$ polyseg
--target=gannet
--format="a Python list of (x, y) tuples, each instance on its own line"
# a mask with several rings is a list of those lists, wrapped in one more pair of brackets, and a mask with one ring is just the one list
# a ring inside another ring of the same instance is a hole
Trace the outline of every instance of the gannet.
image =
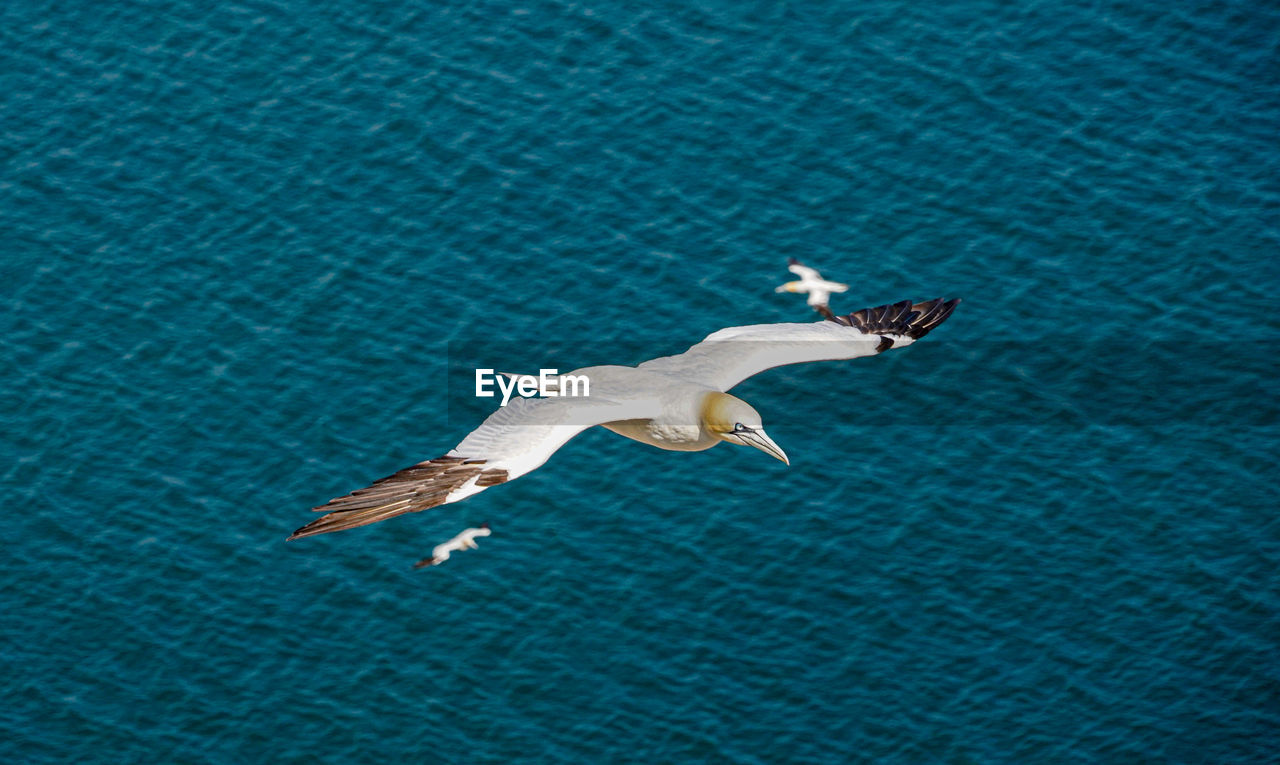
[(327, 514), (296, 530), (289, 540), (353, 528), (459, 501), (535, 470), (568, 441), (586, 429), (597, 425), (636, 441), (671, 451), (702, 451), (723, 442), (754, 447), (788, 464), (788, 456), (764, 431), (761, 415), (749, 404), (727, 392), (744, 379), (776, 366), (827, 360), (842, 360), (874, 355), (915, 342), (948, 318), (960, 300), (937, 299), (918, 303), (903, 301), (817, 322), (749, 325), (721, 329), (680, 354), (653, 359), (634, 366), (607, 365), (582, 368), (572, 374), (590, 376), (590, 396), (515, 398), (497, 410), (446, 455), (419, 463), (313, 509)]
[(414, 565), (414, 569), (429, 566), (438, 565), (449, 559), (451, 551), (459, 551), (469, 549), (478, 549), (478, 545), (475, 541), (475, 537), (491, 535), (490, 525), (486, 522), (477, 527), (467, 528), (453, 538), (433, 548), (432, 556), (421, 560)]
[(792, 256), (788, 261), (788, 270), (800, 277), (800, 280), (788, 282), (776, 288), (775, 292), (808, 293), (807, 304), (828, 319), (835, 319), (828, 306), (831, 293), (842, 293), (848, 290), (848, 285), (824, 279), (817, 270), (802, 264)]

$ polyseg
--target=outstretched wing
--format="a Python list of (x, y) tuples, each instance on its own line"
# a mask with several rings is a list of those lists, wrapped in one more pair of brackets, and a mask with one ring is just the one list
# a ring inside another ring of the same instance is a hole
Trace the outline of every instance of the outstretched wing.
[(867, 309), (815, 323), (792, 323), (751, 325), (721, 329), (682, 354), (655, 359), (639, 365), (640, 369), (670, 374), (726, 391), (747, 378), (773, 367), (807, 362), (850, 359), (878, 354), (890, 348), (907, 345), (921, 338), (951, 315), (959, 299), (947, 301), (939, 299), (918, 303), (908, 301)]
[(788, 261), (788, 270), (792, 273), (798, 276), (803, 280), (818, 280), (822, 279), (820, 273), (815, 269), (804, 265), (792, 256)]
[(463, 499), (490, 487), (514, 479), (539, 467), (561, 446), (588, 427), (615, 420), (653, 416), (650, 401), (640, 401), (621, 404), (600, 398), (515, 398), (495, 412), (445, 456), (422, 462), (313, 509), (327, 514), (293, 532), (289, 540), (362, 526)]

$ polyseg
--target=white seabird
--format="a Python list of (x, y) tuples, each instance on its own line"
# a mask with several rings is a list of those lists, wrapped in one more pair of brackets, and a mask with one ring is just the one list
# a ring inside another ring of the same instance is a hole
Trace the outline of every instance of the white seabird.
[(829, 300), (831, 293), (842, 293), (848, 290), (849, 285), (824, 279), (817, 270), (802, 264), (792, 256), (788, 261), (788, 270), (801, 278), (797, 281), (791, 281), (777, 287), (775, 292), (808, 293), (807, 303), (826, 318), (834, 319), (828, 307)]
[(748, 403), (726, 392), (746, 378), (776, 366), (818, 361), (853, 359), (912, 344), (949, 317), (959, 301), (938, 299), (914, 304), (908, 300), (818, 322), (751, 325), (721, 329), (681, 354), (653, 359), (634, 367), (612, 365), (588, 367), (571, 373), (590, 378), (590, 395), (514, 399), (496, 411), (444, 456), (422, 462), (313, 509), (327, 514), (296, 530), (289, 540), (348, 529), (462, 500), (493, 486), (518, 478), (541, 466), (558, 449), (583, 430), (598, 425), (626, 437), (669, 451), (702, 451), (723, 442), (755, 447), (789, 464), (786, 454), (764, 431), (760, 414)]
[(451, 552), (469, 549), (478, 549), (478, 545), (475, 541), (475, 537), (486, 537), (491, 535), (490, 525), (486, 522), (477, 527), (468, 528), (449, 540), (433, 548), (432, 556), (421, 560), (415, 564), (413, 568), (419, 568), (438, 565), (449, 559)]

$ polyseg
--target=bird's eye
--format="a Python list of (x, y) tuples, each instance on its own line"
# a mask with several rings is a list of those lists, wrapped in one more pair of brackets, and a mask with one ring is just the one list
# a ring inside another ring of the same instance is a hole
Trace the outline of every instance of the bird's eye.
[(739, 422), (740, 423), (735, 423), (734, 428), (734, 432), (740, 432), (746, 429), (743, 424)]

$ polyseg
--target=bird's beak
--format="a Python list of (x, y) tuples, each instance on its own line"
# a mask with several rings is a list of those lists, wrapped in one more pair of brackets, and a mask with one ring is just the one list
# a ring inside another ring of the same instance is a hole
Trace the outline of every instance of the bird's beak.
[(789, 291), (789, 285), (785, 284), (778, 286), (775, 290), (776, 293), (780, 293)]
[(738, 434), (743, 443), (752, 446), (765, 452), (789, 465), (789, 459), (783, 450), (761, 429), (757, 429)]

